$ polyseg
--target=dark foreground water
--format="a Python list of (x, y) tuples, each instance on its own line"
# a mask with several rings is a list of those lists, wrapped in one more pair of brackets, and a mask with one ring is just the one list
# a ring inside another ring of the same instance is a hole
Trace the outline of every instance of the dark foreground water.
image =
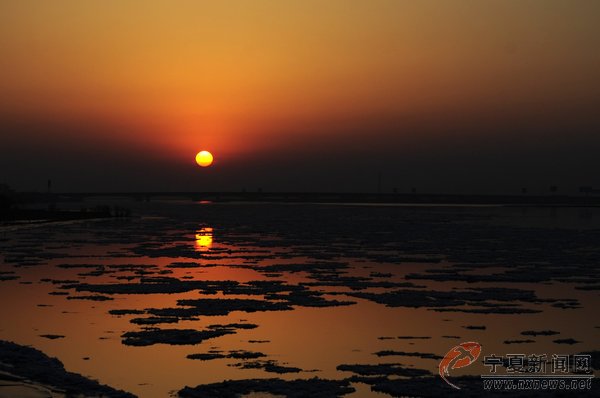
[[(185, 388), (231, 380), (260, 379), (309, 379), (344, 380), (339, 385), (315, 387), (350, 396), (383, 396), (400, 391), (428, 394), (453, 392), (438, 374), (439, 363), (449, 350), (463, 341), (481, 344), (481, 357), (470, 366), (451, 370), (448, 380), (460, 384), (462, 375), (490, 375), (489, 367), (482, 363), (484, 356), (547, 354), (549, 367), (552, 355), (588, 354), (598, 358), (600, 327), (600, 210), (587, 208), (421, 207), (366, 205), (202, 204), (186, 202), (127, 203), (136, 216), (128, 219), (91, 221), (0, 229), (0, 339), (36, 348), (61, 360), (67, 369), (143, 397), (166, 397)], [(280, 395), (287, 387), (305, 388), (270, 380), (271, 392)], [(267, 391), (258, 380), (236, 388)]]

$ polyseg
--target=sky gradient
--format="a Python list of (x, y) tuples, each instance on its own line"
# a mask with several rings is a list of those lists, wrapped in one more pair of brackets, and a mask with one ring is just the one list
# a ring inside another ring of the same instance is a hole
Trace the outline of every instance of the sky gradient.
[[(377, 187), (377, 175), (381, 173), (384, 190), (435, 192), (518, 193), (523, 186), (540, 193), (555, 184), (567, 194), (581, 185), (600, 186), (600, 23), (600, 2), (593, 0), (379, 1), (61, 1), (0, 1), (0, 180), (20, 190), (43, 190), (49, 177), (57, 191), (166, 190), (225, 190), (374, 191)], [(203, 170), (196, 166), (194, 156), (200, 149), (208, 149), (216, 156), (214, 165)]]

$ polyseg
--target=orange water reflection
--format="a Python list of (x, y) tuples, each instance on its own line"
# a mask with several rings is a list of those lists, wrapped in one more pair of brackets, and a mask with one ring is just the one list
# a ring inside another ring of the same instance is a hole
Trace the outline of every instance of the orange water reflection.
[(195, 247), (196, 251), (208, 251), (211, 247), (213, 243), (213, 228), (209, 227), (204, 227), (197, 231), (195, 237)]
[[(582, 301), (582, 308), (568, 311), (548, 305), (543, 314), (505, 314), (499, 316), (465, 313), (446, 314), (423, 308), (387, 307), (368, 300), (356, 299), (357, 305), (321, 308), (298, 307), (291, 311), (279, 311), (246, 313), (237, 311), (217, 318), (205, 317), (195, 320), (182, 320), (175, 326), (163, 327), (202, 330), (215, 323), (223, 324), (244, 322), (259, 325), (257, 329), (243, 330), (192, 346), (155, 345), (146, 347), (123, 346), (121, 336), (124, 331), (139, 330), (129, 322), (138, 315), (112, 316), (109, 310), (176, 307), (178, 300), (199, 298), (198, 291), (169, 294), (113, 295), (114, 300), (103, 301), (69, 300), (60, 295), (49, 295), (57, 289), (53, 283), (33, 283), (49, 275), (63, 280), (80, 278), (81, 269), (56, 267), (66, 261), (77, 265), (79, 258), (66, 259), (58, 258), (38, 267), (24, 267), (17, 269), (21, 279), (3, 282), (0, 291), (0, 313), (3, 319), (0, 329), (2, 339), (36, 347), (49, 355), (58, 357), (68, 370), (96, 377), (102, 382), (150, 398), (168, 397), (169, 392), (183, 386), (219, 382), (225, 379), (263, 378), (270, 376), (257, 369), (243, 369), (231, 366), (236, 360), (210, 361), (190, 361), (186, 355), (206, 352), (212, 349), (225, 351), (236, 350), (259, 351), (282, 362), (308, 370), (319, 369), (317, 374), (310, 372), (277, 376), (286, 379), (318, 377), (335, 379), (350, 377), (352, 373), (341, 373), (335, 368), (342, 363), (377, 364), (395, 361), (380, 358), (372, 353), (385, 350), (434, 353), (441, 356), (459, 341), (478, 341), (484, 348), (484, 354), (506, 355), (508, 348), (502, 341), (518, 337), (523, 330), (559, 330), (561, 334), (583, 342), (574, 349), (557, 347), (550, 338), (542, 338), (520, 349), (527, 353), (570, 353), (596, 349), (597, 329), (581, 327), (584, 319), (593, 319), (598, 300), (582, 290), (572, 290), (567, 294)], [(189, 274), (208, 280), (230, 279), (245, 282), (262, 277), (255, 270), (238, 268), (233, 272), (225, 264), (233, 260), (213, 260), (223, 266), (198, 269), (202, 274)], [(405, 263), (400, 271), (397, 264), (361, 263), (350, 262), (352, 275), (366, 277), (372, 269), (362, 267), (377, 265), (380, 272), (393, 273), (398, 280), (423, 268), (423, 264)], [(436, 373), (438, 360), (408, 357), (404, 358), (405, 364)], [(456, 371), (455, 376), (484, 374), (487, 370), (481, 362)], [(552, 285), (535, 287), (541, 298), (551, 298), (556, 294)], [(383, 339), (379, 336), (427, 336), (429, 339)], [(119, 271), (119, 274), (104, 274), (99, 281), (105, 283), (130, 271)], [(376, 392), (361, 389), (354, 397), (381, 397)], [(39, 336), (46, 333), (65, 335), (64, 339), (50, 340)], [(302, 275), (285, 275), (287, 283), (298, 284)], [(464, 325), (486, 325), (486, 331), (465, 329)], [(104, 265), (119, 264), (122, 259), (96, 260)], [(201, 228), (196, 234), (212, 236), (213, 229)], [(164, 377), (164, 367), (158, 366), (157, 361), (170, 367), (169, 377)], [(427, 287), (438, 290), (443, 288), (444, 282), (433, 283)], [(156, 261), (160, 267), (170, 264), (173, 258)], [(457, 283), (452, 286), (461, 289), (475, 285)], [(196, 269), (180, 269), (182, 277)], [(135, 263), (145, 264), (144, 259), (127, 259)], [(217, 298), (224, 296), (219, 294), (200, 297)], [(86, 251), (92, 253), (95, 247), (92, 243)], [(256, 299), (256, 296), (242, 296), (238, 298)], [(22, 285), (22, 281), (30, 281), (32, 285)], [(508, 288), (511, 283), (497, 285)], [(325, 298), (334, 299), (339, 296), (333, 295)], [(460, 336), (456, 339), (441, 336)]]

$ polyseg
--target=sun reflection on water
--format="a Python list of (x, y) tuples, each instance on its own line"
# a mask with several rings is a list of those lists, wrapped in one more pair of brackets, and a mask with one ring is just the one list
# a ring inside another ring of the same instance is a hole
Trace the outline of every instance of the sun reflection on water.
[(209, 227), (204, 227), (197, 231), (195, 237), (195, 249), (198, 251), (205, 251), (209, 250), (213, 243), (213, 228)]

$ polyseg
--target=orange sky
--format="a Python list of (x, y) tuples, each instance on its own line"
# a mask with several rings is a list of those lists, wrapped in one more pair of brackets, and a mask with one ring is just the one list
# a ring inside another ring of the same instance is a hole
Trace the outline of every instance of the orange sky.
[[(590, 0), (394, 1), (149, 1), (19, 1), (0, 1), (0, 113), (6, 118), (108, 126), (112, 128), (77, 131), (77, 136), (100, 134), (103, 140), (129, 145), (157, 158), (192, 162), (196, 149), (210, 148), (221, 161), (237, 162), (309, 145), (327, 145), (340, 140), (359, 143), (372, 136), (391, 145), (415, 141), (428, 134), (434, 137), (490, 134), (483, 125), (478, 129), (470, 125), (500, 121), (505, 116), (535, 120), (564, 111), (568, 120), (589, 116), (600, 91), (600, 2)], [(52, 138), (76, 145), (74, 137), (55, 128)], [(455, 128), (438, 129), (456, 123)]]

